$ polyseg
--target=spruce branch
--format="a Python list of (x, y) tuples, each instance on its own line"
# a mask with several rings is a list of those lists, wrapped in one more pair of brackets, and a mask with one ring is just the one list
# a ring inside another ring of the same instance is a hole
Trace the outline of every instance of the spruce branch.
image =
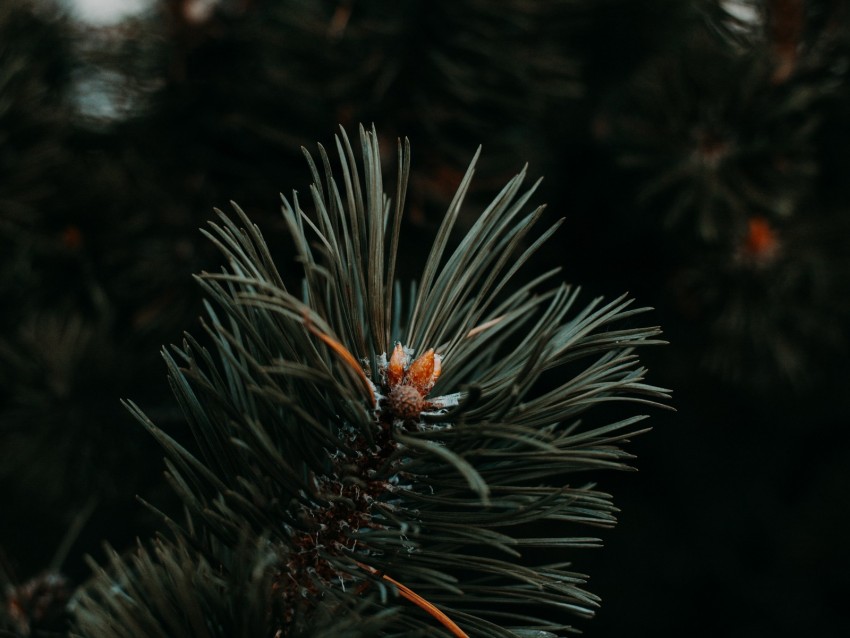
[[(326, 148), (307, 160), (314, 177), (309, 212), (295, 192), (281, 207), (304, 278), (300, 288), (279, 272), (260, 230), (237, 205), (204, 232), (226, 257), (226, 268), (197, 278), (207, 297), (204, 343), (187, 335), (182, 345), (164, 351), (171, 386), (195, 437), (193, 447), (162, 432), (133, 402), (127, 407), (165, 449), (167, 476), (186, 508), (185, 521), (164, 517), (175, 540), (159, 540), (123, 558), (115, 553), (75, 604), (79, 636), (302, 636), (347, 635), (558, 636), (572, 629), (564, 615), (591, 616), (599, 601), (584, 589), (585, 578), (561, 560), (575, 550), (602, 542), (575, 530), (587, 525), (606, 527), (615, 523), (612, 498), (576, 474), (629, 467), (623, 444), (641, 429), (641, 414), (599, 423), (589, 408), (614, 401), (661, 407), (669, 394), (645, 382), (634, 348), (660, 343), (659, 329), (633, 323), (647, 308), (634, 309), (626, 297), (576, 308), (579, 290), (565, 285), (539, 290), (555, 273), (516, 284), (521, 267), (555, 228), (532, 235), (543, 208), (524, 212), (536, 185), (526, 188), (524, 170), (506, 185), (453, 250), (449, 241), (475, 171), (476, 154), (437, 234), (418, 286), (405, 298), (394, 275), (402, 244), (399, 232), (410, 163), (409, 143), (400, 143), (395, 202), (385, 192), (377, 133), (360, 127), (359, 155), (343, 128), (336, 140), (337, 171)], [(532, 557), (542, 548), (551, 557), (544, 563)]]

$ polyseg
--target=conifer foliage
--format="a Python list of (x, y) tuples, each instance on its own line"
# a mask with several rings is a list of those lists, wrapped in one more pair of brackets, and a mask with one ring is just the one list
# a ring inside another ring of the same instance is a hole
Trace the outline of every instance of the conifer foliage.
[(629, 298), (578, 305), (578, 288), (552, 283), (556, 270), (517, 284), (521, 267), (558, 226), (533, 233), (544, 208), (526, 209), (537, 185), (525, 187), (525, 170), (509, 181), (461, 240), (451, 233), (474, 174), (476, 154), (444, 218), (417, 283), (396, 281), (396, 258), (411, 238), (400, 236), (410, 161), (409, 145), (400, 143), (395, 193), (386, 194), (376, 132), (360, 129), (358, 154), (343, 129), (336, 139), (336, 159), (321, 146), (317, 160), (305, 153), (314, 179), (307, 207), (296, 193), (283, 200), (283, 216), (304, 274), (301, 283), (279, 269), (260, 231), (236, 205), (204, 231), (227, 259), (225, 269), (197, 277), (206, 298), (205, 335), (164, 351), (171, 386), (194, 435), (194, 443), (180, 442), (160, 429), (131, 401), (128, 407), (165, 449), (168, 478), (185, 507), (185, 517), (165, 517), (171, 532), (124, 555), (117, 552), (73, 602), (77, 636), (160, 636), (558, 636), (570, 630), (571, 615), (591, 616), (598, 603), (568, 562), (573, 550), (600, 544), (582, 528), (615, 523), (612, 499), (583, 477), (589, 471), (627, 468), (628, 455), (620, 445), (643, 428), (641, 415), (597, 418), (596, 404), (622, 401), (661, 406), (667, 392), (645, 382), (634, 348), (659, 343), (657, 327), (639, 327)]

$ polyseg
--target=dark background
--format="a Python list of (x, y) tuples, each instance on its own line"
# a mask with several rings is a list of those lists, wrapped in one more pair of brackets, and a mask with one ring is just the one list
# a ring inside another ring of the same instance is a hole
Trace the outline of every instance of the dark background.
[(78, 583), (89, 574), (85, 554), (101, 559), (104, 539), (119, 549), (151, 534), (156, 523), (133, 496), (166, 503), (171, 496), (161, 480), (161, 453), (118, 403), (130, 397), (162, 428), (179, 435), (184, 426), (167, 387), (159, 349), (197, 327), (200, 298), (190, 274), (217, 266), (219, 257), (197, 229), (233, 199), (255, 219), (286, 264), (278, 192), (306, 191), (310, 180), (299, 146), (330, 145), (340, 123), (353, 136), (359, 123), (375, 124), (390, 159), (398, 136), (410, 137), (414, 157), (405, 236), (414, 238), (401, 272), (412, 276), (477, 144), (485, 146), (464, 223), (527, 161), (531, 178), (546, 176), (535, 201), (548, 203), (545, 221), (566, 223), (530, 264), (533, 271), (556, 266), (589, 297), (627, 293), (654, 309), (648, 320), (663, 327), (668, 344), (642, 353), (652, 383), (672, 389), (675, 412), (652, 411), (652, 430), (630, 443), (638, 472), (594, 476), (622, 510), (618, 527), (601, 532), (605, 548), (576, 554), (574, 564), (604, 601), (596, 619), (576, 622), (589, 636), (848, 636), (847, 602), (850, 466), (847, 346), (850, 234), (850, 13), (841, 0), (541, 0), (404, 2), (253, 0), (159, 0), (148, 14), (100, 28), (78, 22), (46, 2), (5, 0), (0, 7), (0, 574), (9, 592), (51, 567)]

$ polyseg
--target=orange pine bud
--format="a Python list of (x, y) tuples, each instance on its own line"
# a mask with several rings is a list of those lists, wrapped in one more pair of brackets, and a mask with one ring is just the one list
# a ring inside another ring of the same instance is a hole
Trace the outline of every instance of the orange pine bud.
[(776, 233), (767, 220), (762, 217), (753, 217), (749, 219), (748, 232), (744, 245), (744, 252), (749, 255), (755, 257), (767, 257), (771, 255), (777, 247), (778, 241)]
[(406, 383), (415, 387), (421, 391), (423, 395), (427, 394), (433, 386), (435, 365), (435, 357), (433, 347), (424, 353), (413, 362), (408, 369), (404, 379)]
[(407, 357), (401, 344), (397, 343), (394, 349), (386, 369), (387, 383), (391, 388), (401, 383), (404, 373), (404, 368), (407, 361)]

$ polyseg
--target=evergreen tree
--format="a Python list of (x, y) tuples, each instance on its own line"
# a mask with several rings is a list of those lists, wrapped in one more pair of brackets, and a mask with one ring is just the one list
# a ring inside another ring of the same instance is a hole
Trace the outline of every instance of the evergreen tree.
[[(0, 589), (0, 633), (55, 636), (68, 621), (62, 607), (91, 575), (87, 553), (113, 577), (133, 579), (154, 609), (163, 576), (186, 583), (181, 564), (227, 571), (218, 581), (205, 580), (197, 597), (249, 632), (258, 610), (246, 602), (268, 588), (266, 566), (286, 560), (283, 539), (249, 530), (204, 554), (180, 532), (131, 548), (161, 528), (161, 515), (132, 501), (137, 494), (184, 526), (181, 498), (160, 479), (162, 448), (117, 400), (131, 397), (155, 424), (206, 463), (168, 389), (156, 352), (203, 313), (202, 293), (190, 274), (218, 269), (220, 251), (196, 235), (212, 209), (234, 199), (261, 229), (289, 290), (301, 289), (288, 277), (301, 269), (275, 190), (283, 184), (306, 184), (313, 178), (298, 149), (319, 140), (331, 148), (337, 124), (375, 122), (385, 162), (400, 137), (409, 136), (416, 150), (398, 233), (405, 239), (393, 276), (405, 282), (418, 278), (476, 144), (485, 146), (445, 253), (452, 253), (505, 182), (528, 160), (530, 175), (546, 175), (537, 192), (564, 221), (561, 230), (529, 255), (525, 268), (531, 279), (556, 268), (594, 297), (629, 293), (653, 311), (671, 346), (645, 349), (641, 356), (658, 384), (675, 388), (677, 414), (655, 414), (656, 432), (631, 443), (643, 472), (598, 476), (623, 509), (617, 531), (604, 534), (605, 551), (577, 553), (573, 569), (594, 575), (588, 588), (606, 600), (587, 633), (752, 636), (844, 635), (843, 578), (850, 564), (843, 540), (850, 531), (842, 490), (847, 478), (848, 250), (848, 4), (842, 0), (600, 0), (414, 2), (259, 0), (152, 0), (150, 10), (112, 25), (84, 25), (46, 0), (7, 0), (0, 7)], [(416, 612), (430, 630), (444, 626), (409, 599), (390, 596), (397, 586), (375, 574), (362, 594), (348, 600), (347, 628), (378, 633)], [(430, 590), (389, 570), (385, 574), (443, 608)], [(546, 538), (559, 534), (540, 521), (516, 532)], [(306, 340), (327, 348), (315, 331), (296, 321)], [(379, 584), (387, 589), (387, 608), (374, 615)], [(244, 583), (245, 600), (226, 596), (233, 583)], [(218, 350), (213, 334), (197, 337), (212, 354)], [(556, 373), (535, 390), (555, 389), (562, 380)], [(523, 548), (529, 560), (553, 550)], [(723, 613), (706, 602), (725, 594)], [(343, 376), (347, 366), (321, 350)], [(199, 535), (208, 524), (191, 516)], [(349, 349), (348, 335), (332, 334)]]

